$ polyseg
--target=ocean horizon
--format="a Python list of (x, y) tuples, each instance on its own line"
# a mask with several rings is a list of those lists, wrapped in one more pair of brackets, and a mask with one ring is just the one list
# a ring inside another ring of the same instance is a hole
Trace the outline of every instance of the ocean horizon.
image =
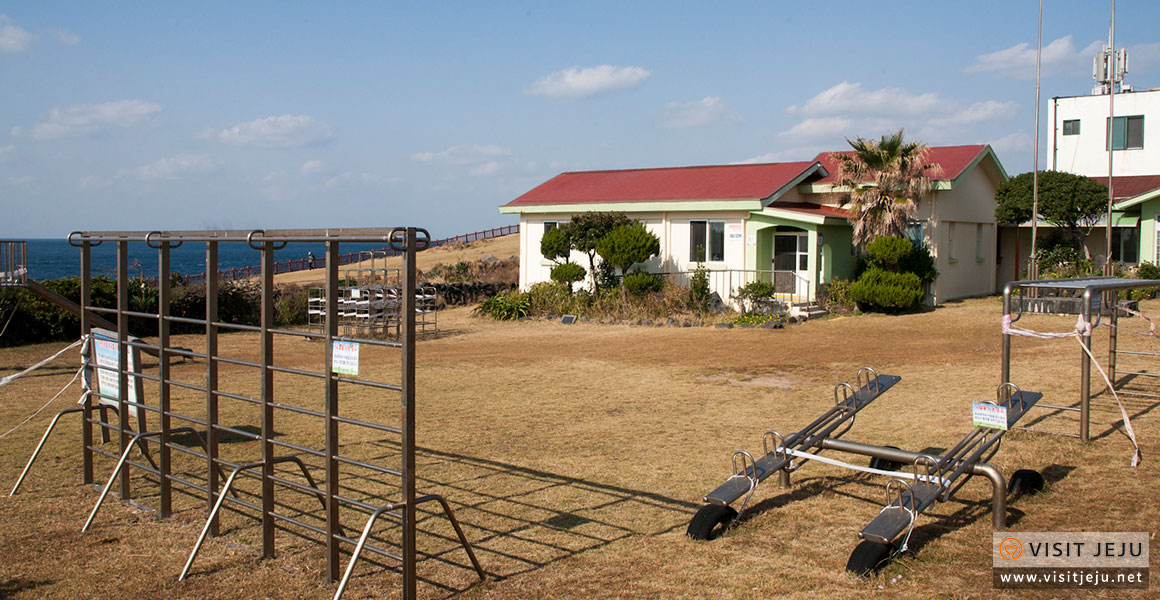
[[(37, 281), (80, 276), (80, 249), (70, 245), (66, 239), (41, 238), (26, 240), (28, 277)], [(205, 273), (205, 242), (188, 242), (170, 250), (171, 271), (185, 276)], [(260, 252), (251, 248), (245, 243), (219, 243), (218, 271), (260, 265), (261, 260)], [(141, 242), (129, 242), (129, 277), (157, 278), (158, 274), (158, 251)], [(92, 248), (91, 274), (114, 277), (116, 273), (116, 243), (106, 242)], [(294, 242), (275, 252), (275, 261), (284, 261), (307, 258), (310, 253), (319, 259), (326, 255), (324, 243)], [(384, 243), (352, 243), (341, 244), (339, 253), (346, 254), (356, 252), (379, 250), (385, 247)]]

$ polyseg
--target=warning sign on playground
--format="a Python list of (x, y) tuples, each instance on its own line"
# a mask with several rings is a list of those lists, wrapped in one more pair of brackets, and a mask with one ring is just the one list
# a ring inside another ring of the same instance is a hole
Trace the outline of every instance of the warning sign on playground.
[[(119, 357), (119, 343), (115, 340), (94, 335), (92, 339), (93, 343), (93, 357), (96, 364), (98, 390), (104, 397), (98, 401), (105, 404), (116, 405), (119, 397), (121, 368)], [(128, 396), (131, 401), (137, 399), (136, 377), (128, 377)], [(128, 354), (130, 371), (136, 371), (137, 367), (134, 352), (130, 350)], [(137, 413), (137, 407), (130, 404), (129, 409), (130, 415), (135, 417)]]
[(984, 402), (979, 402), (972, 405), (973, 424), (976, 426), (1006, 430), (1008, 429), (1008, 422), (1007, 407)]
[(335, 340), (333, 343), (333, 353), (332, 372), (351, 375), (358, 375), (359, 351), (359, 344), (355, 342), (347, 342)]

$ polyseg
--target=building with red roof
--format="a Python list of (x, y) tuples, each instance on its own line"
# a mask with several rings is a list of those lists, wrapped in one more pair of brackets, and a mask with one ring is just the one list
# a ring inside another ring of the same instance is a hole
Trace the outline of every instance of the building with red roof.
[[(759, 278), (773, 282), (780, 295), (793, 304), (814, 302), (821, 286), (837, 278), (848, 279), (854, 274), (855, 256), (846, 209), (841, 206), (843, 189), (837, 187), (837, 153), (821, 153), (811, 160), (794, 162), (591, 171), (561, 173), (499, 208), (501, 213), (521, 215), (521, 290), (548, 279), (554, 263), (539, 254), (542, 234), (582, 212), (622, 212), (640, 221), (661, 240), (661, 253), (642, 266), (647, 271), (685, 277), (700, 263), (710, 268), (712, 288), (728, 302), (737, 287)], [(940, 276), (932, 286), (931, 299), (936, 302), (967, 296), (995, 293), (996, 231), (994, 216), (994, 190), (1007, 175), (989, 145), (932, 147), (927, 161), (938, 166), (931, 174), (936, 190), (919, 204), (911, 234), (927, 244), (935, 255)], [(577, 255), (572, 260), (586, 266), (587, 258)]]

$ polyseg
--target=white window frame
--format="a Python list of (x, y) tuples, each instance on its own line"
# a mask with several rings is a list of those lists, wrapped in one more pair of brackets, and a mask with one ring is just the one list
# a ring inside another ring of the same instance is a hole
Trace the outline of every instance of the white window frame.
[[(722, 263), (726, 262), (726, 247), (725, 220), (703, 219), (690, 220), (689, 233), (690, 246), (689, 253), (689, 261), (693, 263)], [(704, 259), (698, 260), (696, 249), (694, 231), (697, 224), (704, 226), (705, 247)], [(711, 233), (714, 225), (719, 224), (721, 229), (720, 256), (720, 260), (712, 260), (713, 252), (712, 237)]]

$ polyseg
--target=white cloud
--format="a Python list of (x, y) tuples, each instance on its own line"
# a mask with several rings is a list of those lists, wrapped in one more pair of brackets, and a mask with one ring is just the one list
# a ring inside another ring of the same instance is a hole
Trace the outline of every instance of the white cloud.
[(630, 87), (639, 83), (650, 75), (649, 71), (635, 66), (622, 67), (610, 65), (602, 65), (587, 68), (576, 67), (554, 72), (532, 83), (523, 90), (525, 94), (552, 97), (579, 98), (611, 90)]
[(210, 131), (208, 135), (226, 144), (267, 148), (289, 148), (306, 146), (324, 142), (332, 138), (332, 131), (329, 126), (305, 115), (282, 115), (262, 118), (238, 124), (230, 128), (219, 131)]
[(945, 101), (933, 93), (915, 95), (902, 89), (894, 88), (884, 88), (876, 90), (863, 90), (861, 83), (844, 81), (812, 97), (802, 106), (789, 106), (787, 112), (809, 116), (829, 116), (841, 114), (892, 114), (907, 115), (927, 113), (938, 110)]
[[(967, 73), (988, 72), (1001, 76), (1025, 79), (1034, 78), (1036, 62), (1036, 49), (1028, 43), (1023, 42), (1002, 50), (978, 56), (975, 63), (965, 68)], [(1051, 42), (1042, 48), (1041, 73), (1045, 76), (1055, 73), (1065, 73), (1078, 74), (1091, 67), (1091, 62), (1096, 53), (1104, 47), (1104, 42), (1094, 41), (1082, 50), (1076, 50), (1072, 35), (1067, 35)]]
[(132, 176), (142, 180), (174, 180), (188, 174), (205, 173), (216, 169), (221, 165), (221, 161), (208, 155), (194, 155), (180, 154), (175, 156), (159, 160), (153, 163), (132, 169), (123, 170), (118, 174), (124, 176)]
[(1018, 151), (1031, 151), (1034, 147), (1034, 136), (1026, 131), (1020, 130), (1009, 134), (993, 141), (989, 143), (995, 151), (999, 153), (1006, 152), (1014, 153)]
[(77, 35), (67, 31), (56, 31), (56, 36), (59, 42), (66, 45), (76, 45), (81, 42), (81, 38)]
[(792, 137), (815, 138), (846, 134), (850, 131), (853, 121), (842, 117), (826, 117), (822, 118), (811, 118), (805, 120), (778, 135), (782, 137)]
[(308, 174), (321, 171), (323, 167), (322, 161), (318, 160), (311, 160), (301, 165), (299, 168), (300, 173), (304, 174)]
[(35, 36), (25, 30), (14, 24), (12, 20), (4, 15), (0, 14), (0, 52), (15, 53), (25, 51), (33, 40)]
[(341, 187), (367, 186), (384, 185), (396, 183), (401, 180), (396, 177), (389, 177), (376, 174), (363, 172), (363, 173), (345, 172), (338, 175), (331, 177), (320, 183), (309, 187), (313, 191), (317, 191)]
[[(43, 140), (57, 139), (69, 137), (98, 135), (113, 129), (123, 129), (151, 125), (163, 108), (158, 104), (135, 99), (109, 102), (101, 104), (85, 104), (73, 105), (63, 109), (59, 108), (52, 109), (47, 120), (34, 126), (30, 134), (34, 139)], [(22, 128), (13, 127), (13, 135), (23, 134)]]
[(978, 128), (1011, 119), (1018, 113), (1018, 103), (1009, 101), (985, 100), (964, 107), (956, 101), (933, 93), (916, 94), (903, 89), (893, 88), (864, 90), (861, 83), (843, 81), (811, 98), (801, 105), (788, 107), (787, 112), (801, 115), (803, 119), (788, 129), (779, 133), (777, 137), (801, 143), (827, 141), (831, 143), (859, 137), (871, 138), (904, 128), (912, 139), (921, 139), (929, 144), (960, 143), (964, 134), (976, 138)]
[(12, 159), (15, 149), (15, 145), (9, 144), (11, 145), (0, 147), (0, 162), (5, 162)]
[(264, 196), (274, 201), (283, 201), (301, 198), (329, 190), (355, 190), (360, 192), (379, 189), (385, 186), (401, 182), (400, 178), (380, 175), (375, 173), (346, 171), (339, 173), (327, 168), (323, 162), (318, 160), (312, 160), (304, 163), (296, 169), (282, 169), (269, 172), (261, 179), (264, 185), (261, 191)]
[(33, 182), (33, 178), (30, 176), (18, 176), (9, 178), (10, 183), (17, 186), (26, 186)]
[(84, 176), (79, 181), (79, 185), (81, 189), (90, 190), (107, 188), (112, 185), (112, 181), (108, 179), (95, 176)]
[(462, 165), (470, 165), (510, 156), (510, 151), (494, 145), (456, 145), (439, 152), (424, 152), (413, 154), (411, 159), (420, 162), (429, 162), (435, 164)]
[(772, 152), (768, 152), (738, 161), (733, 162), (729, 164), (754, 164), (761, 163), (794, 162), (808, 160), (828, 148), (818, 146), (808, 146), (804, 147), (796, 147), (784, 150)]
[(684, 128), (701, 126), (720, 121), (738, 120), (738, 116), (727, 108), (724, 102), (718, 97), (706, 97), (698, 101), (682, 103), (667, 103), (662, 119), (662, 125), (667, 128)]
[(1134, 45), (1127, 48), (1129, 56), (1129, 67), (1135, 70), (1142, 71), (1152, 69), (1160, 65), (1160, 42)]

